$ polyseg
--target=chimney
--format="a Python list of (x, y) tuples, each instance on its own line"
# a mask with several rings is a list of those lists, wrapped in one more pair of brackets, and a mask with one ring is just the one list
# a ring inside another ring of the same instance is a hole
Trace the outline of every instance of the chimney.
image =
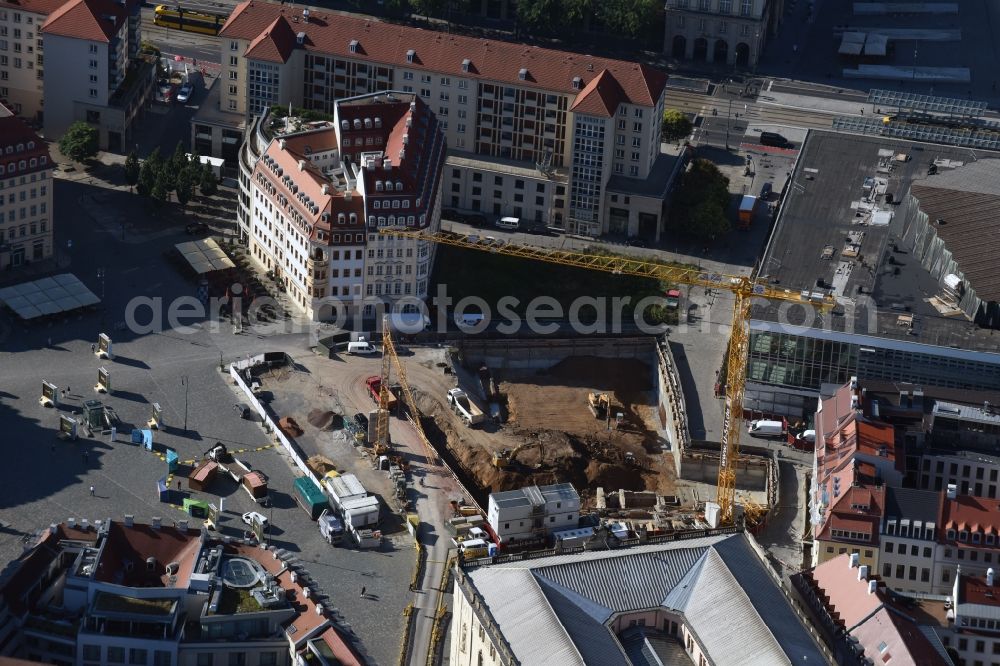
[(876, 580), (872, 580), (868, 582), (868, 595), (875, 594), (877, 590), (877, 585), (878, 585)]
[(321, 604), (317, 604), (315, 607), (315, 611), (317, 615), (322, 616), (323, 616), (324, 612), (324, 606)]
[(130, 528), (134, 526), (134, 514), (125, 514), (124, 519), (124, 526)]
[(89, 529), (89, 521), (86, 519), (82, 519), (80, 523), (80, 529), (85, 532), (90, 530)]
[(279, 146), (281, 150), (285, 150), (286, 144), (286, 140), (284, 139), (279, 139)]
[(858, 380), (857, 376), (852, 376), (850, 379), (850, 387), (851, 391), (856, 391), (858, 387)]
[(303, 588), (303, 596), (307, 599), (311, 597), (311, 590), (308, 586)]
[(391, 170), (392, 166), (392, 162), (390, 158), (386, 158), (384, 159), (383, 160), (383, 169), (387, 170), (387, 171)]
[(307, 7), (305, 10), (304, 8), (302, 12), (303, 22), (309, 23), (310, 11)]
[(868, 565), (860, 565), (858, 573), (858, 580), (863, 581), (867, 580), (869, 568)]
[(987, 586), (992, 587), (994, 584), (994, 579), (995, 573), (992, 567), (987, 570), (986, 575), (986, 580)]
[(73, 517), (69, 517), (66, 522), (68, 527), (71, 528), (76, 528), (77, 524), (77, 520)]
[(851, 553), (849, 560), (849, 568), (856, 568), (859, 564), (859, 553)]
[(947, 499), (957, 499), (957, 484), (947, 484)]
[(158, 516), (154, 516), (151, 520), (151, 527), (155, 530), (159, 530), (161, 526), (162, 519)]
[(304, 169), (306, 164), (305, 160), (300, 160), (299, 159), (298, 164), (299, 171), (304, 171)]
[[(305, 32), (298, 32), (296, 37), (296, 41), (298, 45), (303, 45), (305, 40), (306, 34)], [(308, 20), (308, 18), (306, 15), (305, 19)], [(309, 10), (305, 10), (306, 12)]]
[(346, 190), (344, 194), (344, 198), (346, 202), (350, 202), (352, 199), (352, 193), (350, 189)]
[(322, 194), (326, 195), (329, 194), (329, 185), (327, 184), (323, 184), (321, 189), (322, 193)]

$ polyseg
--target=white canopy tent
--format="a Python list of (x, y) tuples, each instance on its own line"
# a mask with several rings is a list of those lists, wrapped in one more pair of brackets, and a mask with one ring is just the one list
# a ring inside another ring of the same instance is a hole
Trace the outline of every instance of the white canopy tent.
[(0, 289), (0, 300), (22, 319), (32, 319), (37, 317), (71, 311), (79, 308), (95, 305), (101, 302), (74, 274), (62, 274)]

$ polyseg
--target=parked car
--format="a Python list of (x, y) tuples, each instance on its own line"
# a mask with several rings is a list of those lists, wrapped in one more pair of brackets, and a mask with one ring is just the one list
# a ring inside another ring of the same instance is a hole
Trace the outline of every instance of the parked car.
[(195, 221), (186, 225), (185, 230), (187, 234), (192, 235), (203, 234), (209, 232), (209, 227), (205, 222), (199, 221)]
[(648, 244), (646, 240), (642, 238), (638, 237), (632, 237), (627, 240), (626, 243), (627, 246), (642, 248), (647, 248)]
[(364, 414), (359, 412), (353, 416), (354, 423), (361, 429), (367, 433), (369, 422), (368, 418)]
[(255, 511), (253, 511), (242, 514), (242, 521), (247, 525), (252, 526), (255, 521), (260, 523), (265, 529), (268, 525), (268, 521), (267, 517), (260, 513)]
[(176, 100), (180, 103), (187, 103), (189, 100), (193, 91), (193, 87), (190, 82), (185, 82), (178, 91), (176, 96)]

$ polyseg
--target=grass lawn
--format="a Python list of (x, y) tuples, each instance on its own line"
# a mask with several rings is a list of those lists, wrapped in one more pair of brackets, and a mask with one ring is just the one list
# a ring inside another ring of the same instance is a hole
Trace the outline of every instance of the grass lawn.
[[(518, 304), (510, 307), (513, 311), (523, 316), (528, 303), (538, 296), (552, 297), (562, 305), (565, 317), (573, 300), (580, 297), (590, 297), (607, 300), (605, 308), (610, 318), (613, 308), (611, 297), (629, 297), (631, 302), (623, 308), (624, 316), (631, 317), (635, 303), (648, 296), (664, 297), (666, 290), (675, 285), (653, 279), (564, 266), (546, 262), (440, 245), (432, 279), (431, 295), (437, 295), (437, 285), (444, 284), (453, 304), (465, 297), (479, 297), (486, 301), (495, 313), (497, 301), (509, 295), (519, 300)], [(648, 311), (647, 320), (653, 323), (676, 324), (677, 311), (655, 306)], [(581, 309), (580, 316), (585, 321), (593, 316), (593, 307)], [(612, 254), (602, 251), (587, 250), (591, 253)]]

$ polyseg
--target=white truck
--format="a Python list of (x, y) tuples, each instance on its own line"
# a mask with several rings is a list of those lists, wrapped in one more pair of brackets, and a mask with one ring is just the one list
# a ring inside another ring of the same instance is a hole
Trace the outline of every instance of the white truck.
[(449, 406), (471, 427), (475, 426), (483, 422), (485, 417), (481, 409), (474, 403), (466, 392), (459, 388), (449, 389), (447, 394)]
[(785, 430), (783, 421), (765, 420), (756, 420), (751, 422), (748, 428), (748, 432), (751, 436), (760, 437), (779, 437), (784, 435)]
[(324, 510), (320, 515), (317, 521), (320, 532), (324, 539), (331, 545), (339, 544), (343, 540), (344, 532), (344, 526), (340, 519), (328, 510)]

